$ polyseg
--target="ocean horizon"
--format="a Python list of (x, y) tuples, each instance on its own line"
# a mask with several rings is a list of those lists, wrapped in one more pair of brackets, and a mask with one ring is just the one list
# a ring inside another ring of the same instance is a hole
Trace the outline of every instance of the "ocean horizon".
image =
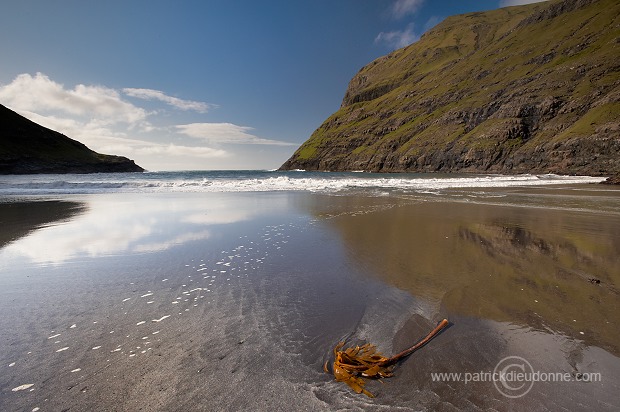
[(571, 176), (548, 174), (521, 174), (517, 175), (483, 174), (398, 173), (338, 172), (260, 170), (191, 170), (189, 171), (165, 171), (133, 173), (61, 174), (11, 175), (0, 176), (0, 195), (24, 195), (75, 194), (129, 192), (145, 193), (154, 192), (256, 192), (279, 191), (305, 191), (318, 193), (361, 194), (374, 195), (431, 191), (460, 188), (493, 188), (531, 186), (564, 185), (591, 183), (599, 183), (606, 178), (587, 176)]

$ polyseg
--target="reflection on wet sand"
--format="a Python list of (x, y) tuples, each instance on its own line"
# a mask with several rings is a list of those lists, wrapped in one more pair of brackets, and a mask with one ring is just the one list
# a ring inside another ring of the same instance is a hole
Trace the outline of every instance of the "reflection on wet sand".
[[(8, 331), (0, 342), (0, 410), (197, 410), (498, 410), (588, 410), (618, 410), (617, 394), (620, 389), (620, 360), (612, 346), (617, 319), (613, 308), (618, 272), (618, 214), (546, 210), (386, 197), (326, 196), (311, 194), (272, 193), (266, 194), (110, 194), (79, 197), (89, 204), (88, 212), (55, 226), (42, 228), (0, 249), (0, 330)], [(339, 339), (371, 341), (384, 353), (394, 354), (412, 344), (446, 316), (454, 325), (399, 366), (394, 380), (367, 384), (375, 399), (353, 395), (321, 370)], [(527, 397), (508, 400), (491, 383), (434, 381), (431, 373), (492, 371), (500, 359), (509, 355), (523, 356), (543, 372), (601, 373), (604, 382), (537, 383)], [(589, 282), (594, 275), (601, 283)]]
[(567, 336), (588, 345), (600, 346), (616, 355), (620, 354), (620, 215), (601, 212), (590, 212), (446, 202), (420, 202), (353, 216), (341, 216), (330, 220), (330, 225), (339, 231), (354, 260), (385, 281), (418, 297), (436, 302), (449, 314), (506, 322)]
[[(31, 235), (5, 247), (4, 255), (19, 258), (26, 257), (29, 261), (44, 265), (57, 265), (79, 257), (93, 257), (127, 253), (146, 253), (162, 251), (181, 244), (210, 237), (209, 227), (246, 220), (255, 213), (251, 210), (233, 209), (225, 197), (208, 204), (196, 196), (180, 199), (155, 196), (111, 195), (90, 198), (86, 197), (84, 203), (46, 201), (18, 203), (18, 213), (14, 209), (12, 203), (0, 204), (0, 216), (6, 216), (6, 220), (22, 236)], [(31, 233), (34, 229), (54, 220), (65, 221), (65, 225), (58, 225)], [(14, 234), (5, 235), (3, 230), (3, 237), (16, 238)]]
[(0, 232), (0, 248), (44, 226), (50, 225), (73, 218), (83, 213), (86, 209), (86, 205), (82, 203), (78, 202), (47, 200), (48, 201), (22, 201), (0, 202), (0, 225), (2, 229)]

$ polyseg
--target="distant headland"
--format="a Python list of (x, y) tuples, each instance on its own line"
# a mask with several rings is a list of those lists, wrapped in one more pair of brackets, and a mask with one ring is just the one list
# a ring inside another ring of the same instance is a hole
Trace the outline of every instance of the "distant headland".
[(40, 174), (63, 173), (100, 173), (123, 172), (144, 172), (142, 168), (126, 157), (102, 154), (93, 151), (83, 144), (60, 133), (35, 123), (0, 104), (0, 174)]

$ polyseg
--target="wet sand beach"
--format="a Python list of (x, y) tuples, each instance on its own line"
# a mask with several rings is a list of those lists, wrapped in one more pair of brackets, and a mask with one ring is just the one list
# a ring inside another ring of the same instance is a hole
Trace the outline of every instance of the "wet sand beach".
[[(620, 383), (620, 348), (617, 343), (620, 315), (620, 191), (599, 186), (580, 185), (567, 187), (451, 190), (438, 193), (393, 193), (388, 196), (336, 195), (284, 192), (252, 193), (115, 193), (53, 197), (45, 201), (16, 198), (0, 205), (0, 221), (12, 228), (0, 251), (0, 411), (116, 410), (491, 410), (618, 410)], [(452, 321), (449, 329), (395, 368), (395, 377), (366, 385), (376, 398), (358, 395), (322, 371), (323, 362), (331, 360), (333, 345), (346, 338), (351, 343), (370, 341), (389, 356), (416, 342), (445, 317)], [(568, 374), (570, 381), (537, 381), (523, 394), (482, 378), (510, 355), (525, 359), (535, 372)], [(31, 220), (16, 217), (14, 206), (35, 211)], [(433, 373), (462, 373), (461, 380), (435, 379)]]

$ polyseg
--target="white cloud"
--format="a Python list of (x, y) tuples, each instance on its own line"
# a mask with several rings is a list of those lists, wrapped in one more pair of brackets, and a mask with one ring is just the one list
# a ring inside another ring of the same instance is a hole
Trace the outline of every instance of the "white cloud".
[(444, 19), (444, 17), (436, 16), (431, 16), (426, 22), (423, 29), (424, 31), (425, 32), (436, 26), (438, 24)]
[(67, 118), (60, 118), (52, 116), (43, 116), (36, 113), (20, 110), (20, 114), (41, 125), (60, 132), (85, 144), (90, 148), (100, 153), (123, 155), (135, 159), (140, 159), (145, 157), (166, 158), (174, 157), (179, 158), (212, 159), (229, 157), (230, 153), (224, 150), (201, 146), (187, 146), (169, 143), (165, 144), (130, 138), (123, 132), (117, 131), (104, 127), (99, 127), (96, 121), (84, 122)]
[(142, 140), (129, 138), (127, 132), (121, 129), (115, 128), (108, 124), (97, 119), (88, 119), (84, 120), (79, 118), (60, 117), (52, 115), (42, 115), (31, 111), (14, 109), (20, 114), (36, 123), (66, 135), (85, 144), (90, 148), (98, 152), (120, 154), (127, 155), (132, 152), (132, 148), (153, 144)]
[(256, 136), (249, 133), (253, 128), (244, 126), (240, 126), (229, 123), (191, 123), (193, 124), (177, 125), (176, 128), (183, 134), (195, 138), (203, 139), (212, 142), (226, 144), (246, 144), (269, 145), (274, 145), (289, 146), (295, 144), (280, 141), (265, 139)]
[(53, 130), (57, 131), (77, 140), (85, 139), (88, 140), (95, 137), (110, 137), (112, 136), (121, 138), (126, 136), (126, 133), (119, 131), (115, 131), (110, 128), (111, 125), (98, 119), (91, 119), (83, 120), (79, 118), (60, 117), (53, 115), (44, 115), (26, 110), (16, 110), (19, 114), (41, 125)]
[(170, 96), (167, 95), (161, 91), (151, 89), (135, 88), (124, 88), (123, 93), (128, 96), (134, 97), (146, 100), (159, 100), (181, 110), (189, 110), (201, 113), (207, 113), (211, 108), (218, 107), (215, 105), (209, 104), (204, 102), (185, 100)]
[(150, 144), (134, 149), (135, 153), (143, 154), (169, 156), (197, 157), (202, 158), (220, 158), (227, 157), (231, 154), (223, 150), (206, 147), (187, 146), (171, 144), (164, 145), (160, 144)]
[(541, 2), (546, 0), (500, 0), (499, 7), (506, 7), (513, 6), (522, 5)]
[(34, 77), (26, 73), (18, 75), (10, 84), (0, 86), (0, 100), (6, 105), (20, 110), (33, 112), (42, 111), (48, 111), (59, 112), (71, 115), (98, 119), (100, 123), (112, 124), (119, 123), (137, 124), (144, 121), (148, 115), (147, 111), (121, 99), (120, 95), (116, 90), (101, 86), (88, 86), (81, 84), (76, 85), (73, 89), (66, 89), (63, 85), (52, 80), (47, 76), (38, 72)]
[[(161, 101), (184, 110), (200, 112), (217, 106), (171, 97), (158, 90), (129, 88), (116, 90), (105, 86), (89, 86), (81, 84), (70, 88), (41, 73), (33, 74), (20, 74), (9, 84), (0, 84), (0, 102), (25, 117), (39, 124), (61, 133), (84, 144), (93, 150), (102, 153), (126, 156), (148, 170), (182, 170), (210, 168), (264, 168), (267, 161), (282, 163), (289, 154), (277, 152), (295, 144), (261, 138), (252, 134), (252, 128), (226, 123), (194, 123), (177, 126), (181, 121), (174, 121), (174, 112), (162, 117), (160, 111), (147, 110), (139, 105), (140, 101), (128, 102), (130, 96)], [(237, 148), (208, 147), (227, 143), (238, 144)], [(255, 149), (242, 145), (264, 145), (260, 156)]]
[(420, 38), (420, 35), (413, 31), (413, 23), (410, 23), (405, 30), (398, 31), (382, 32), (377, 35), (375, 39), (376, 44), (382, 43), (392, 48), (396, 49), (404, 47), (416, 41)]
[(392, 5), (390, 9), (391, 16), (396, 19), (400, 19), (408, 15), (414, 14), (421, 6), (425, 0), (396, 0)]

